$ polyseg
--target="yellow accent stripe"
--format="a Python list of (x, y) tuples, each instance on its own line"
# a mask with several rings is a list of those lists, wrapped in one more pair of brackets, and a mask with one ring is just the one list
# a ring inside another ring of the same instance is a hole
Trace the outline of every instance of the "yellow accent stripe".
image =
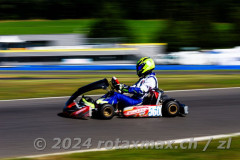
[(120, 45), (131, 46), (135, 45), (133, 46), (138, 46), (151, 45), (167, 45), (167, 43), (128, 43), (124, 44), (120, 44)]
[(134, 109), (132, 108), (133, 109), (124, 110), (124, 112), (131, 111)]
[(0, 52), (5, 53), (21, 52), (69, 52), (84, 51), (124, 51), (139, 50), (136, 48), (97, 48), (93, 49), (56, 49), (40, 50), (0, 50)]
[(91, 107), (93, 110), (95, 107), (95, 105), (94, 104), (87, 101), (85, 100), (87, 99), (82, 98), (83, 102), (87, 105)]

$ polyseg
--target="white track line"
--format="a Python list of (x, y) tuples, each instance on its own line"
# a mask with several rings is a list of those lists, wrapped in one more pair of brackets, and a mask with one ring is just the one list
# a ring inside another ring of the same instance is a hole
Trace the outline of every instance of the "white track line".
[(19, 99), (15, 99), (5, 100), (0, 100), (0, 102), (16, 101), (22, 101), (33, 100), (37, 100), (50, 99), (60, 99), (69, 97), (71, 96), (63, 96), (59, 97), (49, 97), (35, 98)]
[[(240, 136), (240, 132), (236, 132), (238, 133), (225, 134), (215, 135), (210, 136), (196, 137), (186, 138), (182, 139), (166, 140), (163, 142), (168, 142), (170, 141), (175, 143), (173, 144), (177, 144), (185, 142), (191, 142), (194, 138), (194, 141), (198, 141), (197, 142), (201, 141), (205, 141), (210, 139), (214, 140), (215, 139), (229, 138), (230, 137)], [(71, 151), (56, 153), (44, 154), (34, 155), (19, 157), (20, 158), (37, 158), (49, 156), (56, 156), (70, 154), (76, 153), (93, 152), (102, 151), (115, 150), (116, 148), (109, 149), (103, 148), (97, 148), (93, 149), (83, 150)], [(130, 146), (129, 144), (129, 148), (135, 148), (136, 146), (138, 147), (142, 147), (142, 144), (135, 145), (131, 144)], [(154, 144), (149, 144), (149, 147), (153, 147), (157, 145)], [(155, 142), (157, 142), (156, 140)]]
[[(216, 90), (220, 90), (235, 89), (240, 89), (240, 87), (229, 87), (225, 88), (212, 88), (200, 89), (196, 89), (180, 90), (176, 90), (164, 91), (167, 92), (181, 92), (196, 91), (203, 91)], [(58, 99), (67, 98), (71, 96), (61, 96), (59, 97), (51, 97), (35, 98), (19, 99), (4, 100), (0, 100), (0, 102), (16, 101), (21, 101), (32, 100), (36, 100), (51, 99)], [(100, 96), (103, 94), (98, 94), (100, 95), (87, 95), (90, 96)]]
[(195, 89), (181, 90), (176, 90), (164, 91), (167, 92), (178, 92), (193, 91), (203, 91), (216, 90), (220, 90), (235, 89), (240, 89), (240, 87), (229, 87), (225, 88), (213, 88), (199, 89)]

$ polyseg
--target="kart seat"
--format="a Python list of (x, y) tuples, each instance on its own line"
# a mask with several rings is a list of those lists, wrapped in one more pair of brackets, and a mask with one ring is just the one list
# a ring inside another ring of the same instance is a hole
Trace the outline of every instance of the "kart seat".
[(142, 106), (143, 105), (156, 105), (157, 103), (157, 101), (159, 101), (161, 94), (160, 90), (157, 88), (156, 89), (150, 90), (149, 95), (148, 93), (148, 97), (147, 95), (143, 100)]

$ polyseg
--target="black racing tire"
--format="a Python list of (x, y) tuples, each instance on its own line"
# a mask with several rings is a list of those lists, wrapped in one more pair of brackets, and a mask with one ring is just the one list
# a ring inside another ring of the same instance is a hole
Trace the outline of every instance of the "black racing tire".
[(92, 117), (90, 118), (96, 119), (100, 119), (99, 112), (95, 110), (92, 110)]
[(180, 108), (178, 103), (175, 101), (170, 101), (168, 102), (164, 104), (163, 103), (162, 109), (162, 113), (164, 117), (174, 117), (179, 115)]
[(166, 100), (170, 98), (166, 95), (162, 95), (161, 98), (162, 100)]
[(115, 114), (115, 111), (114, 107), (110, 104), (106, 104), (102, 105), (99, 111), (99, 116), (102, 120), (103, 119), (107, 120), (112, 119)]

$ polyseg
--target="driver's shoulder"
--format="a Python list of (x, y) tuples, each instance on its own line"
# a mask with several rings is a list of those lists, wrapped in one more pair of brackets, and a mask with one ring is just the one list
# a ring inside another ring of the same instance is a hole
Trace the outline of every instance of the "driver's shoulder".
[(155, 74), (150, 74), (144, 78), (146, 79), (144, 80), (157, 80), (157, 78)]

